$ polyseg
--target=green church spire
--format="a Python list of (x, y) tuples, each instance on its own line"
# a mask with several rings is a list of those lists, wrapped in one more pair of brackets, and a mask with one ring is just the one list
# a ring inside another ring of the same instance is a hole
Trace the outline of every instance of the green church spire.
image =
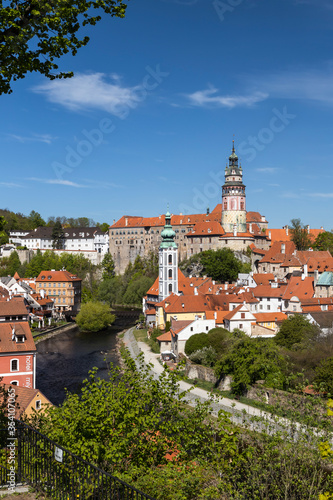
[(169, 247), (177, 248), (177, 245), (174, 240), (176, 234), (172, 228), (171, 221), (171, 215), (169, 212), (169, 207), (165, 215), (165, 224), (164, 228), (161, 233), (162, 241), (160, 247), (161, 248), (171, 248)]

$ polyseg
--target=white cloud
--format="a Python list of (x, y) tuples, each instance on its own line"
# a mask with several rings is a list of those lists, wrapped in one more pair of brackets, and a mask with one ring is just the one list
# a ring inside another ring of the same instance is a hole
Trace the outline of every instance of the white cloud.
[(267, 173), (271, 174), (276, 172), (280, 169), (273, 167), (264, 167), (262, 168), (256, 168), (256, 171), (262, 173)]
[(85, 188), (90, 186), (81, 185), (74, 182), (68, 180), (56, 179), (52, 179), (36, 178), (32, 177), (34, 178), (28, 178), (27, 180), (46, 184), (57, 185), (61, 185), (79, 188)]
[(333, 198), (333, 193), (309, 193), (308, 196), (312, 197), (327, 198)]
[(57, 137), (52, 136), (48, 134), (37, 134), (33, 133), (30, 137), (13, 134), (6, 134), (9, 139), (15, 140), (22, 143), (33, 142), (40, 142), (48, 144), (51, 144)]
[(12, 188), (17, 188), (15, 187), (21, 188), (24, 186), (15, 183), (9, 182), (0, 182), (0, 186), (1, 185), (5, 187)]
[(78, 74), (72, 78), (60, 80), (55, 80), (49, 81), (33, 88), (33, 92), (44, 95), (49, 101), (59, 104), (72, 111), (79, 111), (89, 109), (100, 109), (116, 116), (122, 116), (128, 107), (133, 108), (142, 100), (139, 93), (141, 86), (127, 87), (121, 85), (120, 78), (113, 73), (110, 77), (108, 82), (106, 75), (102, 73), (93, 73), (91, 74)]
[(252, 88), (257, 91), (269, 93), (270, 97), (288, 99), (302, 99), (321, 102), (326, 104), (333, 105), (333, 65), (330, 61), (323, 70), (311, 70), (287, 71), (282, 72), (265, 76), (261, 75), (260, 80), (255, 77), (247, 77), (248, 82), (252, 83)]
[(192, 105), (204, 107), (209, 106), (232, 108), (239, 106), (244, 106), (246, 107), (251, 106), (268, 98), (268, 94), (264, 92), (257, 91), (252, 94), (248, 95), (218, 95), (218, 89), (211, 87), (207, 89), (195, 92), (186, 96), (190, 101)]

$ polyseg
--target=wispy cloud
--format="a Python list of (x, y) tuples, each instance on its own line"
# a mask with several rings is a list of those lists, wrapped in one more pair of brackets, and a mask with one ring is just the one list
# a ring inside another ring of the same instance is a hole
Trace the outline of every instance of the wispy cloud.
[(34, 133), (30, 136), (24, 136), (13, 134), (7, 134), (7, 138), (23, 143), (34, 142), (40, 142), (48, 144), (51, 144), (57, 137), (49, 135), (50, 134), (36, 134)]
[(12, 188), (23, 188), (23, 186), (22, 185), (10, 182), (0, 182), (0, 185), (5, 187)]
[(301, 197), (299, 193), (291, 192), (284, 192), (286, 193), (282, 193), (280, 196), (283, 198), (295, 199), (299, 199)]
[(333, 193), (309, 193), (308, 196), (312, 197), (325, 198), (333, 198)]
[(271, 98), (298, 99), (316, 101), (330, 105), (333, 105), (333, 66), (332, 62), (328, 62), (325, 67), (320, 70), (316, 69), (310, 70), (286, 71), (268, 75), (261, 75), (259, 80), (257, 76), (253, 77), (247, 75), (247, 80), (252, 86), (253, 91), (267, 92)]
[(186, 95), (192, 105), (202, 107), (209, 107), (207, 106), (232, 108), (242, 106), (248, 107), (267, 99), (268, 95), (266, 92), (256, 91), (254, 93), (247, 95), (218, 95), (218, 89), (211, 87), (204, 90), (197, 91), (191, 94)]
[(272, 174), (278, 171), (280, 169), (273, 167), (263, 167), (261, 168), (256, 168), (256, 171), (262, 173), (267, 173)]
[(120, 76), (113, 74), (108, 77), (102, 73), (94, 73), (90, 74), (78, 74), (72, 78), (61, 80), (55, 80), (49, 81), (33, 88), (33, 92), (38, 93), (43, 95), (51, 102), (59, 104), (68, 109), (74, 111), (78, 111), (90, 109), (100, 109), (116, 116), (122, 116), (126, 107), (135, 107), (140, 100), (138, 93), (139, 86), (127, 87), (121, 84)]
[(41, 183), (55, 185), (61, 185), (73, 187), (78, 188), (84, 188), (89, 187), (89, 186), (78, 184), (74, 182), (68, 180), (56, 179), (51, 179), (37, 178), (33, 177), (31, 178), (27, 178), (28, 181), (38, 182)]

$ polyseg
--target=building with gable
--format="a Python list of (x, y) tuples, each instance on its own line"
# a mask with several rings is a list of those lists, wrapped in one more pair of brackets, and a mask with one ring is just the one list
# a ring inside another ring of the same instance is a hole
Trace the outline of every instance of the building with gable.
[[(225, 172), (225, 181), (222, 187), (222, 203), (217, 205), (211, 213), (208, 209), (206, 214), (178, 215), (171, 215), (170, 223), (175, 233), (175, 242), (178, 247), (178, 259), (182, 260), (202, 251), (211, 249), (228, 248), (239, 251), (245, 251), (251, 245), (265, 249), (269, 249), (269, 240), (267, 234), (268, 224), (265, 217), (256, 212), (246, 212), (246, 198), (242, 167), (238, 163), (238, 159), (233, 142), (232, 151)], [(165, 224), (165, 216), (147, 218), (135, 216), (124, 216), (112, 225), (109, 230), (110, 253), (114, 260), (117, 273), (123, 273), (129, 263), (134, 263), (136, 256), (147, 257), (152, 252), (157, 252), (160, 244), (160, 236)]]
[(59, 271), (52, 270), (50, 271), (42, 271), (36, 279), (36, 294), (43, 298), (48, 297), (53, 300), (55, 309), (56, 311), (61, 313), (70, 312), (76, 314), (79, 310), (81, 302), (81, 284), (82, 280), (75, 275), (65, 270)]

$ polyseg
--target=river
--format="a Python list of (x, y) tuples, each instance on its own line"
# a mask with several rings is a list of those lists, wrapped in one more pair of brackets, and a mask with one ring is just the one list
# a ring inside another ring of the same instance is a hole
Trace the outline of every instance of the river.
[(116, 324), (111, 327), (103, 331), (96, 333), (86, 333), (80, 332), (78, 328), (69, 332), (61, 333), (51, 338), (38, 343), (37, 346), (37, 375), (36, 386), (53, 404), (58, 405), (62, 403), (65, 397), (65, 387), (71, 392), (78, 392), (82, 386), (82, 382), (88, 375), (88, 371), (94, 367), (98, 367), (98, 376), (102, 378), (107, 378), (108, 374), (108, 367), (111, 362), (119, 366), (119, 362), (116, 350), (117, 338), (117, 333), (121, 331), (126, 327), (122, 324)]

